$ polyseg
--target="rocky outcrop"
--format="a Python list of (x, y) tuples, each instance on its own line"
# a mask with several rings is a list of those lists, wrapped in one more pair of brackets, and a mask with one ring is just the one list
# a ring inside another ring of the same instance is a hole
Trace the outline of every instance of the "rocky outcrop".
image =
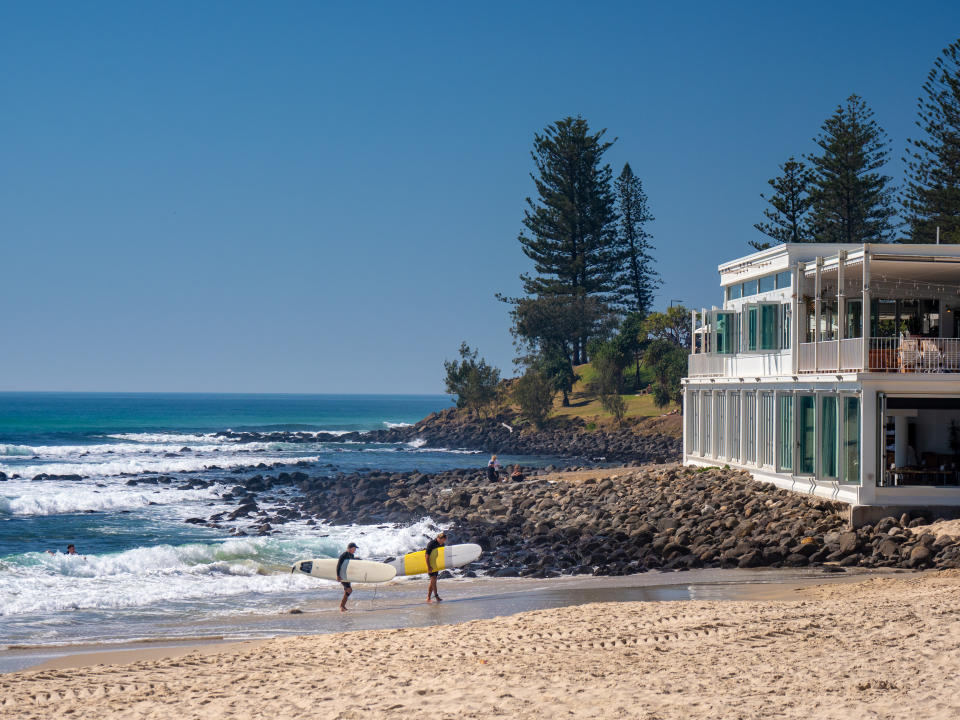
[(477, 450), (493, 453), (577, 458), (595, 461), (635, 463), (676, 461), (680, 459), (682, 444), (681, 438), (655, 432), (647, 432), (628, 426), (618, 430), (590, 429), (580, 419), (569, 419), (554, 423), (543, 429), (514, 427), (515, 418), (508, 413), (491, 419), (465, 415), (453, 408), (432, 414), (415, 425), (361, 433), (357, 431), (336, 436), (329, 433), (289, 432), (246, 432), (224, 431), (217, 435), (245, 442), (279, 442), (294, 443), (317, 442), (346, 442), (407, 443), (416, 441), (427, 447)]
[[(418, 473), (375, 473), (312, 478), (299, 471), (266, 478), (260, 474), (239, 482), (225, 497), (238, 505), (235, 510), (210, 517), (208, 524), (233, 527), (235, 532), (279, 533), (290, 520), (327, 521), (336, 524), (410, 523), (429, 516), (449, 526), (453, 542), (478, 542), (487, 552), (475, 568), (494, 574), (551, 576), (563, 573), (628, 574), (657, 568), (822, 566), (836, 572), (845, 567), (960, 568), (960, 537), (914, 534), (908, 529), (928, 522), (922, 515), (891, 518), (853, 530), (847, 528), (847, 506), (789, 492), (753, 480), (747, 473), (716, 468), (697, 469), (666, 465), (630, 469), (609, 478), (600, 469), (580, 474), (586, 479), (549, 481), (549, 475), (534, 475), (522, 483), (487, 483), (480, 470), (464, 469), (429, 475)], [(267, 513), (260, 506), (277, 503), (276, 489), (291, 485), (299, 491), (285, 508)]]

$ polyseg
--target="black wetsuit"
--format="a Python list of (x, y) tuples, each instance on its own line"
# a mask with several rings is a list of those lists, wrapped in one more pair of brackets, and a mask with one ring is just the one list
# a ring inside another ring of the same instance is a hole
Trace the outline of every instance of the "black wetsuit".
[[(345, 551), (339, 556), (338, 563), (336, 569), (337, 577), (341, 577), (341, 570), (343, 565), (345, 561), (353, 559), (354, 555), (347, 551)], [(351, 588), (351, 583), (347, 582), (341, 581), (343, 586), (348, 589)]]
[[(442, 547), (441, 543), (434, 539), (429, 542), (425, 552), (427, 556), (428, 560), (428, 569), (429, 567), (429, 561), (430, 553), (439, 548)], [(430, 577), (434, 577), (438, 575), (438, 571), (428, 573)]]

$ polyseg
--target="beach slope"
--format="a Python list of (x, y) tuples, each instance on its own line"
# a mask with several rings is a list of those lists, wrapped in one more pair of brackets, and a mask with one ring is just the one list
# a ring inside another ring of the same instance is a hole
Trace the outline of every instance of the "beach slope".
[(743, 718), (954, 718), (960, 715), (960, 571), (945, 571), (790, 591), (789, 599), (740, 602), (699, 602), (602, 603), (538, 611), (457, 625), (278, 639), (123, 665), (32, 671), (0, 676), (0, 718), (362, 718), (423, 716), (434, 718)]

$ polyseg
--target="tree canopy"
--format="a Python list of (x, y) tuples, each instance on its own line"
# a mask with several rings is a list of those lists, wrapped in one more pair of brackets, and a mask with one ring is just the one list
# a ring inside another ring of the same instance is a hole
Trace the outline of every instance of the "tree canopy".
[(813, 239), (817, 242), (842, 243), (886, 242), (892, 239), (895, 229), (894, 189), (890, 177), (881, 173), (889, 154), (889, 140), (874, 118), (874, 113), (858, 95), (853, 94), (825, 120), (815, 141), (821, 153), (807, 157), (812, 166), (810, 222)]
[(661, 283), (659, 275), (655, 269), (652, 254), (652, 237), (646, 229), (646, 224), (654, 220), (648, 206), (647, 197), (643, 189), (641, 181), (634, 173), (627, 162), (614, 184), (619, 214), (618, 243), (621, 267), (616, 279), (619, 301), (627, 312), (646, 314), (651, 310), (656, 292)]
[(916, 124), (923, 133), (919, 138), (908, 140), (910, 148), (905, 159), (907, 181), (903, 199), (908, 229), (908, 242), (934, 243), (940, 227), (940, 243), (960, 243), (960, 39), (946, 47), (935, 61), (922, 88), (923, 94), (918, 100), (918, 117)]
[[(805, 164), (792, 156), (779, 166), (782, 174), (767, 181), (774, 192), (769, 195), (760, 194), (771, 206), (763, 211), (766, 221), (756, 223), (753, 227), (777, 243), (806, 242), (811, 240), (807, 217), (811, 202), (809, 191), (812, 174)], [(749, 241), (750, 245), (758, 250), (770, 247), (770, 242)]]

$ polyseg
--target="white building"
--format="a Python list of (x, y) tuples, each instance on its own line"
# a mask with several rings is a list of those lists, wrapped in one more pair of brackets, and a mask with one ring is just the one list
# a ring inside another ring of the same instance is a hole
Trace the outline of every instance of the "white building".
[(749, 470), (757, 479), (773, 482), (780, 487), (847, 502), (865, 518), (895, 507), (960, 506), (960, 338), (960, 245), (847, 244), (785, 244), (719, 266), (724, 305), (693, 313), (693, 345), (684, 386), (684, 463), (694, 465), (728, 465)]

